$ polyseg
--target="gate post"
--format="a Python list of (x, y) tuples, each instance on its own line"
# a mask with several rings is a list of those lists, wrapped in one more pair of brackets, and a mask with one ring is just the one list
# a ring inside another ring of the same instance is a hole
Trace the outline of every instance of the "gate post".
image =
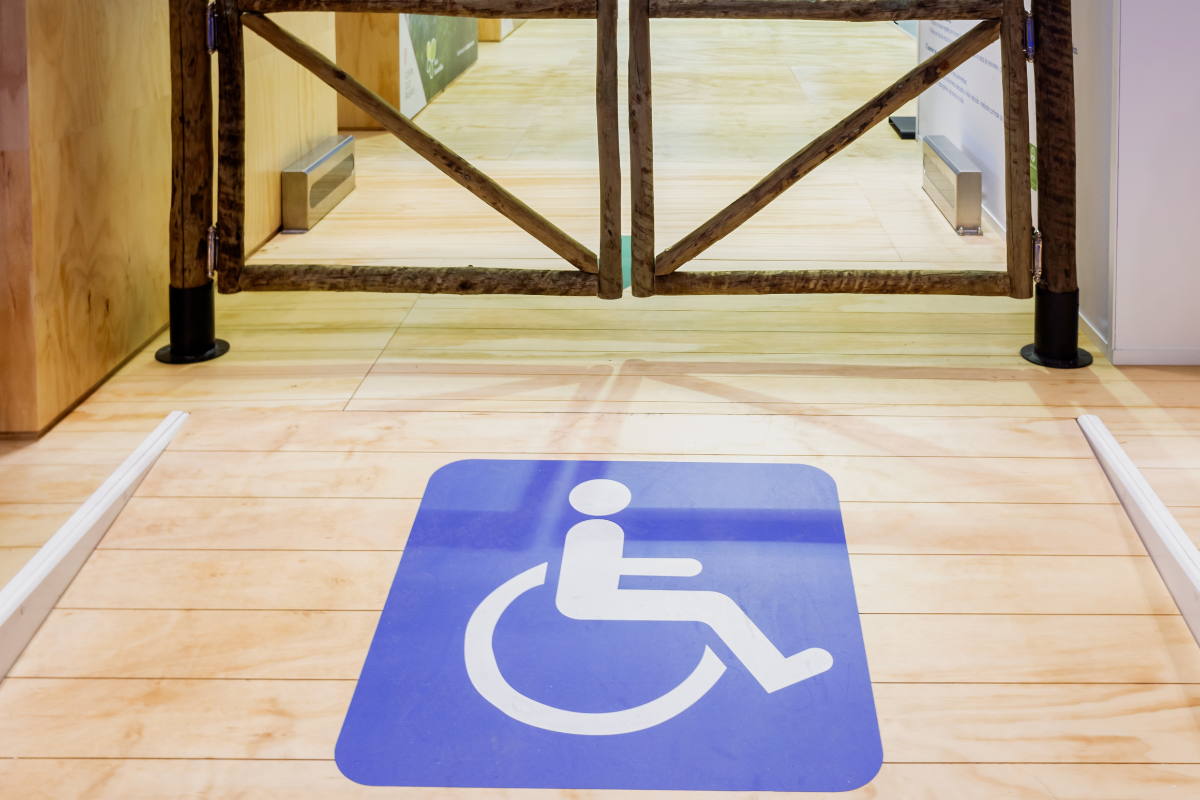
[(214, 275), (217, 237), (213, 221), (213, 114), (211, 92), (210, 32), (215, 21), (210, 15), (207, 0), (170, 0), (170, 58), (172, 78), (172, 196), (170, 212), (170, 285), (169, 289), (170, 343), (156, 353), (157, 360), (166, 363), (193, 363), (213, 359), (228, 351), (229, 344), (215, 337)]
[(1078, 322), (1079, 300), (1076, 258), (1076, 155), (1071, 0), (1032, 0), (1035, 46), (1034, 64), (1038, 153), (1038, 216), (1042, 244), (1041, 273), (1035, 292), (1035, 341), (1020, 351), (1028, 361), (1051, 368), (1068, 369), (1085, 367), (1093, 363), (1092, 355), (1078, 346)]

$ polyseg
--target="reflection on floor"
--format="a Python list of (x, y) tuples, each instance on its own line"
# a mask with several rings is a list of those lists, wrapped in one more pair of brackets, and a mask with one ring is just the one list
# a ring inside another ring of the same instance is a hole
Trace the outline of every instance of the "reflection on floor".
[[(1200, 369), (1095, 367), (1073, 373), (1043, 371), (1015, 355), (1032, 334), (1029, 304), (1004, 299), (836, 297), (589, 299), (310, 294), (221, 297), (218, 326), (234, 350), (218, 361), (178, 368), (153, 362), (154, 343), (38, 444), (4, 443), (0, 463), (0, 513), (7, 548), (33, 550), (170, 409), (195, 413), (0, 689), (0, 785), (19, 797), (506, 797), (499, 792), (365, 789), (340, 777), (331, 759), (334, 741), (426, 478), (439, 465), (465, 457), (598, 457), (796, 461), (825, 468), (839, 483), (887, 759), (877, 781), (848, 798), (1180, 798), (1200, 791), (1200, 655), (1072, 420), (1080, 413), (1100, 414), (1193, 535), (1200, 525)], [(910, 64), (913, 45), (888, 26), (663, 21), (654, 27), (662, 247), (713, 212), (814, 133)], [(481, 47), (481, 63), (417, 120), (584, 240), (596, 243), (590, 24), (532, 21), (501, 44)], [(750, 228), (706, 254), (718, 261), (1002, 266), (1003, 247), (995, 235), (960, 240), (920, 193), (917, 151), (884, 127), (796, 188)], [(278, 238), (259, 258), (427, 263), (525, 264), (550, 257), (537, 244), (380, 136), (364, 142), (359, 190), (311, 235)]]

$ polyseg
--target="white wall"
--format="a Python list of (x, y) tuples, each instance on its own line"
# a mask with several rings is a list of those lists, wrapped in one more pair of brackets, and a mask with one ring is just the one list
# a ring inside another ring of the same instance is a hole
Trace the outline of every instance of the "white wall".
[(1200, 131), (1200, 46), (1196, 46), (1200, 23), (1200, 3), (1195, 0), (1117, 0), (1118, 25), (1115, 247), (1112, 312), (1112, 358), (1115, 364), (1200, 364), (1200, 251), (1195, 242), (1195, 231), (1200, 228), (1200, 148), (1195, 144)]
[(1113, 180), (1115, 173), (1113, 84), (1115, 59), (1114, 22), (1116, 0), (1074, 0), (1072, 21), (1075, 50), (1077, 169), (1077, 261), (1080, 291), (1080, 314), (1083, 331), (1108, 355), (1111, 349), (1110, 271), (1112, 266), (1111, 223), (1115, 209)]

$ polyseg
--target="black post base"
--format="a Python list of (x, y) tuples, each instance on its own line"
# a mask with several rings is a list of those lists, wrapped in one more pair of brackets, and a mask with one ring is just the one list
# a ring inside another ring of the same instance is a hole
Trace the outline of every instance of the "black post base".
[(1035, 342), (1021, 349), (1021, 355), (1030, 362), (1053, 369), (1074, 369), (1086, 367), (1093, 363), (1093, 357), (1085, 350), (1078, 347), (1078, 319), (1079, 295), (1078, 290), (1060, 293), (1048, 291), (1039, 285), (1036, 289), (1035, 300)]
[(1030, 344), (1023, 347), (1020, 352), (1021, 356), (1032, 363), (1054, 369), (1076, 369), (1090, 366), (1093, 362), (1093, 356), (1087, 351), (1081, 348), (1077, 348), (1077, 353), (1074, 358), (1065, 360), (1057, 359), (1045, 359), (1037, 355), (1034, 344)]
[(214, 359), (229, 351), (229, 343), (215, 337), (215, 317), (214, 286), (211, 281), (203, 286), (187, 288), (169, 287), (170, 344), (157, 350), (155, 358), (160, 362), (174, 364), (196, 363)]
[(187, 356), (174, 354), (171, 345), (166, 345), (155, 352), (156, 361), (169, 364), (182, 364), (197, 363), (214, 359), (228, 352), (230, 348), (229, 342), (217, 338), (213, 348), (201, 354)]

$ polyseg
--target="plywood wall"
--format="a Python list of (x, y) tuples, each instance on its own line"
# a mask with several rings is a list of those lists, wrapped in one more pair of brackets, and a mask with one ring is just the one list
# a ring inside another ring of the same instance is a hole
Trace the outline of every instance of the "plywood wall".
[(27, 75), (25, 56), (25, 0), (0, 0), (0, 431), (25, 431), (35, 429), (37, 416), (32, 274), (29, 266), (32, 260), (32, 211), (31, 207)]
[[(248, 29), (245, 33), (246, 75), (246, 248), (248, 253), (260, 248), (281, 226), (280, 181), (281, 170), (329, 137), (336, 135), (338, 128), (337, 96), (335, 92)], [(332, 59), (337, 52), (334, 13), (293, 12), (270, 15), (273, 20)]]
[[(0, 0), (0, 432), (41, 432), (166, 324), (168, 288), (168, 213), (171, 195), (170, 80), (167, 0)], [(337, 130), (336, 94), (255, 35), (247, 31), (247, 245), (252, 251), (280, 228), (280, 170)], [(334, 14), (275, 14), (276, 20), (333, 58), (335, 51)]]
[[(400, 76), (399, 71), (401, 18), (399, 14), (336, 13), (337, 61), (339, 66), (395, 107), (400, 108)], [(344, 98), (338, 97), (338, 126), (345, 129), (382, 129), (381, 125)]]
[(36, 360), (36, 430), (45, 427), (166, 323), (167, 210), (170, 200), (170, 76), (167, 58), (167, 3), (141, 0), (25, 0), (28, 74)]

